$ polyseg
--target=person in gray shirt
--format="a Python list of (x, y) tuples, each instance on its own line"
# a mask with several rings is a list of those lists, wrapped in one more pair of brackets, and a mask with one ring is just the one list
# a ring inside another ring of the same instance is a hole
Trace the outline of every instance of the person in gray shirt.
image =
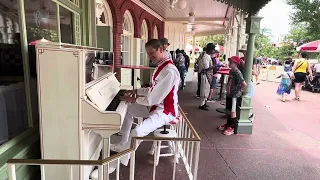
[(180, 74), (181, 82), (181, 84), (180, 89), (184, 89), (184, 84), (186, 69), (185, 62), (185, 58), (182, 53), (181, 50), (177, 49), (176, 52), (176, 60), (175, 58), (174, 62)]

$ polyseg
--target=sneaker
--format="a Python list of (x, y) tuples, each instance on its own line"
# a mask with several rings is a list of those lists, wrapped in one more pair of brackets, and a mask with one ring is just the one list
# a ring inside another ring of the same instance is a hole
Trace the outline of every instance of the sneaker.
[(216, 128), (223, 131), (225, 131), (227, 128), (227, 124), (223, 124), (225, 125), (222, 125)]
[(208, 99), (207, 102), (211, 102), (212, 103), (216, 102), (213, 98), (212, 99)]
[(204, 104), (203, 106), (199, 106), (199, 109), (207, 111), (209, 111), (208, 106), (207, 108)]
[(222, 133), (225, 135), (230, 135), (234, 134), (234, 129), (230, 127), (229, 127)]

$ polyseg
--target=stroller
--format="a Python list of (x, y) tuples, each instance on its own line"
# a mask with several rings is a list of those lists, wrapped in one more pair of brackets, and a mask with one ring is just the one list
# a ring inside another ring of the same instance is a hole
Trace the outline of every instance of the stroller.
[(319, 76), (315, 76), (313, 79), (313, 81), (311, 81), (310, 76), (307, 76), (305, 81), (302, 86), (303, 91), (304, 90), (307, 90), (313, 92), (313, 93), (318, 92), (320, 92), (320, 85), (319, 78), (320, 78)]

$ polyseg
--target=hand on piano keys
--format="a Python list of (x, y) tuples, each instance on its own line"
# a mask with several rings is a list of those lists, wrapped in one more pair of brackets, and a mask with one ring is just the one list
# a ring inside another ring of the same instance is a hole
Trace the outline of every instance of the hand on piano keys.
[(125, 101), (129, 103), (135, 103), (137, 98), (136, 95), (137, 94), (125, 93), (124, 96), (120, 97), (121, 102), (122, 101)]

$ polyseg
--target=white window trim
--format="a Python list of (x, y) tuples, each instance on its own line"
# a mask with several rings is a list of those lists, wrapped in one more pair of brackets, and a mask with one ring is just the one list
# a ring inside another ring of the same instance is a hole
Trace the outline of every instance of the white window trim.
[[(148, 40), (148, 28), (147, 24), (145, 20), (143, 20), (141, 27), (141, 40), (142, 40), (146, 43)], [(138, 64), (143, 65), (148, 65), (147, 56), (147, 54), (144, 48), (143, 47), (141, 52), (140, 50), (140, 63)], [(143, 57), (143, 64), (141, 64), (141, 57)], [(144, 44), (140, 45), (143, 46), (143, 45)]]
[(153, 35), (154, 39), (158, 39), (159, 37), (157, 27), (155, 26), (153, 31)]
[[(130, 12), (127, 10), (126, 12), (125, 10), (124, 17), (123, 16), (125, 22), (126, 19), (129, 24), (129, 30), (127, 31), (128, 30), (123, 30), (122, 36), (126, 36), (129, 37), (129, 56), (128, 54), (129, 58), (129, 64), (133, 64), (132, 51), (133, 53), (133, 42), (134, 26), (133, 19)], [(125, 52), (127, 51), (123, 51), (121, 52)]]

